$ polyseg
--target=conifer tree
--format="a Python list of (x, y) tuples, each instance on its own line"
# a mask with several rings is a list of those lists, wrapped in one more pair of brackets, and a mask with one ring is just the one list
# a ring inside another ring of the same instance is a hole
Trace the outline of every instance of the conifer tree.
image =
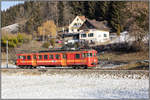
[(59, 19), (58, 17), (58, 24), (59, 22), (58, 26), (63, 26), (65, 24), (63, 23), (64, 17), (64, 12), (63, 14), (64, 10), (64, 5), (62, 1), (58, 2), (58, 6), (57, 4), (58, 8), (58, 12), (59, 16), (58, 15)]
[(117, 31), (118, 25), (118, 23), (121, 29), (122, 32), (122, 27), (124, 26), (121, 25), (123, 17), (122, 9), (124, 8), (125, 3), (123, 2), (118, 1), (120, 2), (111, 1), (113, 2), (110, 2), (109, 9), (109, 13), (108, 11), (109, 15), (109, 23), (111, 27), (112, 27), (114, 31)]

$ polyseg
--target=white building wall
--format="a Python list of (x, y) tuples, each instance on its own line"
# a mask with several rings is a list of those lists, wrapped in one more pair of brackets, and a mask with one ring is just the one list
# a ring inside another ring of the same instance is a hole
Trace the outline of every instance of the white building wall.
[[(77, 16), (69, 26), (69, 33), (78, 32), (78, 28), (85, 22), (82, 20)], [(75, 28), (74, 23), (75, 25), (75, 23), (79, 26)]]
[[(90, 30), (89, 31), (85, 33), (86, 34), (86, 37), (82, 37), (82, 34), (85, 34), (84, 33), (80, 33), (79, 38), (81, 40), (85, 40), (91, 42), (89, 41), (98, 42), (105, 42), (109, 40), (109, 32), (107, 31), (98, 30), (94, 29), (95, 30), (92, 29)], [(90, 37), (87, 35), (91, 33), (93, 33), (93, 37)]]

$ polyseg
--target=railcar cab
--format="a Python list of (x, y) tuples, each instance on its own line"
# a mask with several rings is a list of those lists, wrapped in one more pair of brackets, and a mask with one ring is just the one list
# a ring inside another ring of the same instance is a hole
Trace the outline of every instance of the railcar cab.
[(98, 61), (97, 56), (96, 57), (97, 51), (95, 50), (88, 50), (90, 51), (86, 51), (84, 54), (85, 57), (87, 61), (87, 66), (90, 67), (95, 67), (97, 65)]
[(28, 67), (26, 68), (31, 67), (32, 63), (32, 54), (17, 54), (17, 56), (16, 65), (24, 68), (24, 67)]

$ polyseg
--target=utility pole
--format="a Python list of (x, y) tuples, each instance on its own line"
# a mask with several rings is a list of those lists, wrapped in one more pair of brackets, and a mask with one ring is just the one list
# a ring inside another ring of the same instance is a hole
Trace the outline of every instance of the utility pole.
[(7, 55), (6, 53), (7, 58), (6, 56), (7, 62), (6, 68), (7, 67), (8, 69), (8, 39), (6, 45), (6, 49)]

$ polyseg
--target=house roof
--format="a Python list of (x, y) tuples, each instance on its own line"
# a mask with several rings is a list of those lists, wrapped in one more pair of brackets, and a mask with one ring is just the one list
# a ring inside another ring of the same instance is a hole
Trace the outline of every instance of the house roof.
[(99, 21), (87, 19), (86, 20), (83, 25), (79, 28), (80, 30), (84, 29), (82, 30), (87, 29), (97, 29), (101, 30), (108, 31), (111, 29), (107, 27), (107, 22), (105, 21)]
[(78, 16), (82, 21), (86, 20), (86, 17), (84, 16)]

